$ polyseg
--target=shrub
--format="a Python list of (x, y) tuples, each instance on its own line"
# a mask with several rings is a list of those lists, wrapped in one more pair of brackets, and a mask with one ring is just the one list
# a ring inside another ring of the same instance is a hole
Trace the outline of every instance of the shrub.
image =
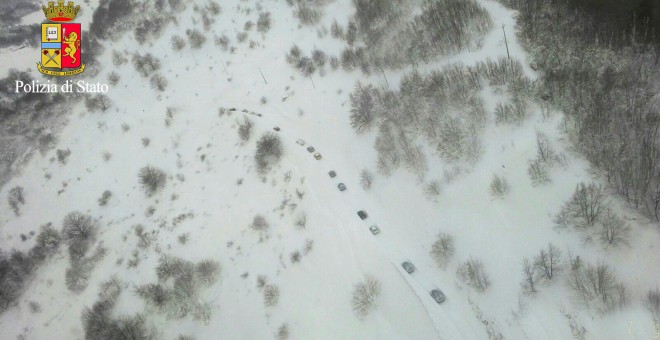
[(171, 298), (171, 292), (160, 284), (147, 284), (141, 286), (136, 289), (136, 294), (140, 297), (145, 300), (150, 304), (161, 310), (167, 305)]
[(154, 89), (160, 91), (164, 91), (168, 84), (167, 78), (166, 78), (160, 74), (155, 74), (151, 77), (150, 82), (150, 86)]
[(644, 305), (649, 311), (652, 315), (656, 319), (660, 317), (660, 289), (656, 288), (654, 289), (650, 289), (644, 299)]
[(367, 169), (363, 169), (360, 174), (360, 183), (361, 187), (365, 190), (369, 190), (371, 188), (373, 181), (373, 174), (369, 171)]
[(203, 34), (203, 33), (195, 29), (191, 30), (189, 28), (186, 32), (190, 45), (192, 48), (197, 49), (201, 48), (206, 41), (206, 38)]
[(253, 230), (260, 231), (264, 231), (268, 229), (269, 225), (264, 216), (260, 215), (255, 215), (255, 216), (251, 225), (250, 225)]
[(25, 205), (24, 191), (22, 187), (18, 186), (14, 187), (14, 188), (10, 189), (8, 196), (8, 203), (14, 212), (17, 217), (20, 213), (20, 209), (19, 205)]
[(245, 117), (243, 117), (243, 121), (239, 125), (238, 130), (239, 136), (242, 142), (247, 142), (251, 138), (252, 132), (253, 123), (249, 118)]
[(89, 276), (88, 272), (90, 268), (81, 262), (72, 263), (72, 267), (68, 268), (65, 273), (65, 282), (68, 289), (72, 291), (77, 293), (81, 292), (87, 288), (88, 284), (88, 280)]
[(110, 85), (117, 85), (120, 79), (120, 78), (119, 74), (113, 71), (107, 75), (107, 79)]
[(36, 245), (44, 250), (48, 254), (52, 254), (56, 252), (59, 248), (61, 241), (61, 237), (60, 233), (49, 224), (41, 227), (41, 230), (36, 239)]
[(160, 69), (161, 65), (160, 60), (149, 53), (142, 55), (137, 53), (133, 55), (132, 60), (134, 67), (139, 74), (145, 78), (149, 76), (153, 73)]
[(484, 269), (483, 264), (479, 259), (471, 258), (465, 262), (458, 268), (457, 273), (458, 278), (479, 292), (484, 292), (490, 285), (489, 278)]
[(279, 340), (285, 340), (289, 338), (289, 334), (288, 325), (285, 323), (283, 323), (278, 329), (276, 336), (276, 339)]
[(95, 222), (91, 216), (75, 211), (66, 215), (63, 221), (63, 227), (62, 231), (64, 240), (70, 245), (76, 242), (81, 242), (88, 244), (94, 237), (96, 229)]
[(220, 265), (216, 262), (208, 259), (197, 263), (195, 268), (196, 276), (202, 285), (209, 285), (213, 284), (216, 280), (220, 272)]
[(165, 173), (161, 170), (152, 166), (146, 166), (141, 168), (138, 174), (140, 184), (145, 192), (146, 192), (147, 196), (151, 196), (164, 188), (166, 184), (167, 177)]
[(102, 194), (101, 198), (98, 199), (98, 202), (99, 206), (106, 206), (109, 200), (112, 196), (112, 194), (109, 190), (105, 190)]
[(261, 172), (266, 171), (270, 165), (279, 160), (282, 155), (283, 151), (282, 144), (280, 138), (277, 134), (270, 132), (263, 134), (257, 143), (257, 149), (255, 154), (255, 158), (257, 165), (257, 169)]
[(267, 280), (265, 275), (264, 275), (261, 274), (257, 276), (256, 285), (258, 289), (261, 289), (266, 286)]
[(279, 288), (276, 286), (272, 284), (267, 284), (264, 288), (263, 296), (264, 298), (264, 302), (265, 306), (269, 307), (274, 306), (278, 303), (279, 299)]
[(186, 45), (186, 41), (181, 37), (177, 35), (173, 35), (171, 38), (171, 45), (173, 50), (178, 51), (182, 50), (185, 46)]
[(536, 186), (546, 184), (551, 182), (549, 175), (549, 169), (546, 163), (542, 162), (539, 158), (529, 162), (528, 171), (528, 175), (529, 175), (533, 185)]
[(271, 16), (270, 12), (263, 12), (259, 14), (259, 17), (257, 23), (257, 31), (261, 33), (265, 33), (268, 32), (271, 26)]
[(444, 233), (439, 233), (437, 240), (433, 244), (431, 248), (430, 254), (431, 256), (438, 266), (444, 269), (453, 256), (455, 252), (454, 241), (453, 237), (451, 235)]
[(312, 52), (312, 59), (315, 65), (319, 67), (323, 67), (325, 64), (327, 59), (326, 55), (323, 51), (316, 49)]
[(159, 259), (158, 264), (156, 268), (156, 273), (160, 281), (166, 281), (170, 278), (176, 277), (180, 276), (184, 274), (192, 275), (194, 271), (194, 265), (187, 261), (168, 255), (162, 255)]
[(582, 263), (579, 256), (571, 260), (571, 271), (568, 278), (568, 283), (582, 305), (589, 308), (594, 307), (601, 312), (606, 312), (618, 307), (622, 307), (628, 304), (629, 299), (627, 291), (622, 283), (618, 283), (615, 275), (611, 267), (603, 263), (599, 263), (596, 265)]
[(291, 263), (296, 263), (300, 262), (301, 256), (300, 251), (296, 250), (290, 254), (290, 257)]
[(509, 191), (510, 187), (507, 180), (503, 177), (498, 176), (494, 175), (493, 179), (491, 182), (490, 186), (490, 190), (491, 196), (495, 197), (496, 198), (503, 198), (505, 194)]
[(367, 276), (364, 280), (355, 284), (352, 296), (352, 308), (354, 312), (359, 319), (362, 319), (366, 317), (370, 311), (376, 308), (376, 300), (380, 294), (381, 290), (381, 284), (374, 276)]

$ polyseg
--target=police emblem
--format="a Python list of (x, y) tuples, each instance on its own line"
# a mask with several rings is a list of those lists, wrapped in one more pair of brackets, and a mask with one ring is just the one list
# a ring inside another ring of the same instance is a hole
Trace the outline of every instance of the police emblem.
[(57, 0), (57, 5), (52, 1), (48, 2), (48, 6), (41, 6), (46, 17), (51, 22), (42, 24), (41, 47), (41, 61), (37, 65), (38, 70), (42, 73), (55, 76), (68, 76), (82, 73), (85, 67), (81, 60), (81, 41), (82, 35), (80, 23), (69, 23), (75, 19), (80, 7), (79, 5), (74, 7), (74, 3), (70, 1), (65, 7), (64, 0)]

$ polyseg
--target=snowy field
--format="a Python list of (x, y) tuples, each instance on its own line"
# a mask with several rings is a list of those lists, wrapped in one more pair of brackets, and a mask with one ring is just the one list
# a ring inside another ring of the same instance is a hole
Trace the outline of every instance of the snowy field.
[[(428, 170), (420, 177), (401, 167), (387, 176), (376, 170), (378, 155), (374, 147), (378, 129), (357, 133), (350, 125), (350, 97), (356, 82), (397, 90), (401, 76), (413, 66), (370, 73), (326, 68), (307, 77), (287, 63), (286, 54), (294, 43), (306, 54), (317, 48), (337, 57), (345, 43), (327, 33), (334, 20), (345, 26), (354, 10), (350, 1), (334, 1), (323, 5), (323, 15), (316, 25), (301, 25), (288, 3), (226, 0), (205, 30), (198, 7), (204, 8), (206, 1), (183, 1), (186, 5), (156, 38), (140, 46), (132, 32), (105, 42), (98, 74), (81, 79), (105, 83), (112, 71), (120, 77), (106, 94), (112, 105), (104, 112), (91, 112), (82, 100), (71, 106), (54, 148), (44, 154), (34, 152), (28, 162), (0, 190), (0, 248), (27, 252), (35, 245), (41, 226), (50, 224), (59, 231), (68, 214), (75, 211), (93, 218), (97, 231), (90, 239), (85, 277), (73, 291), (66, 283), (65, 272), (73, 265), (65, 242), (38, 267), (13, 305), (0, 315), (0, 339), (84, 339), (86, 332), (80, 315), (111, 289), (101, 285), (116, 276), (120, 292), (110, 312), (111, 318), (140, 315), (153, 339), (177, 339), (180, 335), (200, 339), (586, 339), (651, 339), (658, 334), (657, 322), (642, 302), (649, 290), (657, 287), (660, 273), (659, 228), (608, 193), (609, 206), (631, 227), (627, 243), (610, 248), (575, 231), (558, 229), (554, 220), (580, 183), (605, 183), (566, 139), (561, 112), (544, 109), (541, 102), (531, 103), (521, 124), (496, 124), (493, 112), (507, 94), (487, 84), (478, 92), (486, 112), (479, 158), (456, 167), (418, 139), (426, 156)], [(501, 25), (505, 25), (510, 58), (520, 60), (525, 77), (537, 79), (516, 36), (514, 13), (495, 1), (478, 0), (494, 23), (479, 45), (418, 66), (422, 74), (457, 63), (469, 66), (507, 56)], [(138, 294), (139, 287), (157, 282), (176, 291), (176, 283), (158, 276), (156, 269), (166, 254), (194, 263), (209, 259), (218, 266), (207, 285), (199, 285), (188, 301), (191, 309), (178, 312), (148, 302)], [(598, 310), (598, 300), (586, 307), (569, 286), (572, 256), (590, 264), (607, 263), (617, 281), (624, 284), (629, 302), (607, 311)], [(553, 280), (538, 281), (536, 294), (523, 294), (523, 259), (532, 259), (551, 243), (562, 252)], [(547, 183), (537, 185), (530, 180), (529, 163), (538, 156), (538, 133), (544, 134), (558, 160), (549, 170)], [(160, 92), (132, 66), (131, 55), (148, 52), (158, 57), (167, 84)], [(277, 135), (283, 155), (260, 173), (254, 158), (258, 139), (267, 132)], [(0, 54), (0, 62), (46, 81), (34, 68), (39, 50), (30, 47)], [(353, 303), (355, 286), (370, 276), (379, 283), (374, 307), (360, 318)], [(480, 260), (491, 284), (482, 292), (456, 274), (468, 259)], [(207, 40), (200, 48), (173, 50), (171, 37), (192, 28), (205, 32)], [(451, 235), (455, 251), (443, 267), (429, 254), (439, 233)], [(165, 172), (165, 183), (150, 195), (141, 187), (138, 174), (147, 165)], [(269, 31), (244, 30), (245, 21), (257, 22), (260, 12), (270, 12), (272, 23)], [(22, 187), (25, 202), (16, 214), (6, 202), (14, 187)], [(509, 189), (500, 199), (490, 193), (494, 175), (507, 179)], [(88, 27), (96, 2), (90, 2), (76, 21)], [(245, 117), (253, 123), (248, 140), (241, 140), (238, 130)], [(360, 181), (363, 168), (373, 173), (373, 183), (366, 191)], [(216, 44), (213, 36), (228, 35), (233, 52)], [(434, 180), (441, 184), (438, 195), (429, 195), (424, 188)], [(436, 304), (429, 292), (441, 288), (447, 300)], [(126, 63), (113, 65), (113, 50), (126, 56)], [(416, 271), (407, 274), (400, 263), (412, 261)], [(39, 12), (25, 17), (24, 23), (42, 20)], [(323, 157), (317, 160), (306, 148), (311, 145)], [(98, 200), (106, 190), (112, 193), (102, 205)], [(377, 236), (369, 231), (372, 224), (380, 227)], [(248, 32), (244, 43), (237, 38), (239, 32)], [(358, 218), (359, 209), (368, 212), (365, 220)]]

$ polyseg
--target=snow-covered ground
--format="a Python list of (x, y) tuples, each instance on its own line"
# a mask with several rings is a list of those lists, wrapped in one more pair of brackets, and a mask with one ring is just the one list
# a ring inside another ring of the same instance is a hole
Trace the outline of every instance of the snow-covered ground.
[[(87, 113), (83, 102), (71, 108), (68, 125), (62, 130), (56, 148), (44, 155), (35, 154), (23, 170), (0, 190), (0, 248), (27, 250), (34, 244), (34, 237), (22, 242), (20, 237), (50, 222), (59, 228), (66, 214), (76, 210), (97, 217), (100, 229), (97, 241), (109, 250), (92, 271), (88, 287), (81, 294), (68, 291), (63, 278), (69, 263), (65, 247), (38, 270), (15, 307), (0, 315), (0, 339), (12, 339), (22, 334), (27, 339), (83, 339), (81, 311), (96, 302), (99, 284), (115, 274), (127, 285), (113, 314), (146, 313), (148, 323), (158, 330), (158, 339), (172, 339), (185, 333), (199, 339), (272, 339), (282, 324), (287, 324), (292, 339), (488, 339), (488, 329), (509, 339), (572, 339), (571, 324), (586, 328), (587, 339), (649, 339), (657, 334), (656, 325), (640, 301), (649, 288), (657, 286), (660, 268), (658, 227), (618, 203), (620, 213), (629, 218), (633, 231), (628, 246), (608, 250), (593, 242), (584, 244), (577, 233), (555, 231), (552, 220), (580, 182), (602, 181), (591, 173), (587, 162), (572, 152), (560, 129), (561, 112), (544, 118), (538, 109), (521, 126), (495, 125), (491, 116), (484, 131), (482, 156), (471, 170), (446, 183), (436, 200), (428, 200), (417, 178), (400, 169), (390, 177), (376, 176), (371, 191), (360, 189), (359, 175), (362, 168), (375, 169), (374, 133), (356, 134), (349, 124), (349, 95), (356, 80), (385, 85), (381, 73), (366, 77), (358, 72), (329, 71), (324, 76), (314, 73), (312, 81), (287, 65), (285, 54), (294, 43), (307, 52), (316, 47), (338, 56), (342, 44), (328, 34), (320, 39), (317, 28), (347, 21), (353, 7), (348, 0), (327, 4), (320, 25), (301, 28), (286, 2), (261, 2), (264, 11), (271, 11), (273, 28), (263, 35), (252, 28), (245, 43), (238, 43), (235, 37), (247, 19), (256, 22), (258, 15), (252, 2), (230, 0), (221, 2), (222, 9), (201, 49), (174, 52), (170, 46), (171, 35), (185, 36), (186, 28), (201, 26), (190, 5), (151, 46), (141, 47), (130, 34), (109, 44), (99, 59), (104, 69), (88, 82), (105, 82), (110, 70), (120, 74), (120, 82), (107, 93), (114, 105), (106, 112)], [(532, 297), (520, 296), (522, 258), (534, 256), (550, 242), (591, 262), (603, 261), (610, 264), (631, 293), (631, 306), (602, 315), (578, 305), (562, 277)], [(169, 318), (149, 310), (132, 289), (158, 280), (154, 269), (161, 254), (170, 254), (195, 262), (205, 259), (218, 260), (222, 269), (218, 282), (200, 292), (200, 298), (213, 309), (208, 322)], [(536, 79), (514, 34), (514, 14), (495, 1), (479, 0), (495, 23), (480, 49), (465, 52), (423, 67), (422, 72), (460, 61), (468, 65), (506, 55), (501, 25), (506, 27), (511, 56), (520, 60), (528, 77)], [(127, 63), (115, 68), (110, 60), (112, 49), (131, 53), (147, 50), (161, 58), (161, 72), (170, 82), (164, 92), (158, 92)], [(528, 162), (536, 156), (536, 131), (547, 134), (556, 152), (564, 154), (568, 162), (551, 170), (551, 184), (533, 187), (527, 174)], [(277, 125), (285, 152), (280, 163), (263, 178), (256, 171), (254, 156), (256, 139)], [(367, 275), (377, 278), (383, 287), (375, 310), (360, 321), (350, 308), (353, 286)], [(493, 284), (484, 294), (474, 291), (456, 278), (457, 265), (473, 256), (482, 260)], [(456, 243), (454, 259), (445, 270), (438, 268), (428, 253), (439, 231), (453, 235)], [(138, 170), (150, 164), (168, 173), (166, 188), (153, 197), (146, 197), (138, 183)], [(2, 63), (18, 69), (33, 69), (38, 51), (27, 48), (0, 56)], [(278, 304), (266, 307), (256, 282), (260, 274), (281, 290)], [(488, 188), (494, 174), (506, 177), (512, 189), (503, 200), (491, 199)], [(26, 202), (17, 217), (5, 202), (10, 187), (23, 186)], [(148, 249), (139, 249), (133, 226), (140, 224), (157, 239)], [(245, 115), (254, 122), (252, 140), (240, 143), (236, 127)], [(442, 159), (432, 155), (427, 179), (444, 180)], [(230, 36), (236, 53), (225, 52), (213, 43), (213, 34)], [(249, 227), (256, 214), (263, 215), (271, 226), (261, 233)], [(433, 288), (441, 288), (448, 300), (438, 305), (428, 294)], [(483, 99), (491, 113), (499, 96), (485, 90)], [(71, 149), (66, 165), (58, 162), (55, 149)], [(105, 189), (113, 192), (107, 206), (99, 206), (98, 200)], [(387, 71), (388, 84), (395, 88), (401, 72)], [(407, 259), (418, 269), (409, 275), (399, 265)], [(324, 157), (317, 161), (305, 148), (312, 144)], [(138, 249), (139, 264), (131, 269), (126, 265)], [(91, 19), (92, 5), (78, 21), (86, 25)], [(367, 227), (377, 223), (382, 233), (373, 236)], [(289, 256), (299, 250), (302, 255), (299, 263), (292, 263)], [(39, 313), (30, 312), (29, 301), (42, 305)], [(363, 208), (370, 215), (362, 222), (355, 213)], [(295, 225), (302, 215), (306, 217), (305, 229)], [(182, 245), (177, 238), (187, 232), (189, 240)], [(180, 214), (190, 214), (180, 223), (172, 222)], [(346, 183), (347, 191), (336, 190), (338, 182)], [(168, 107), (175, 113), (166, 125)], [(219, 108), (238, 108), (220, 115)], [(307, 142), (303, 148), (295, 143), (299, 138)], [(236, 8), (253, 8), (249, 15)], [(335, 178), (328, 177), (329, 170), (338, 172)], [(263, 116), (243, 113), (242, 108)]]

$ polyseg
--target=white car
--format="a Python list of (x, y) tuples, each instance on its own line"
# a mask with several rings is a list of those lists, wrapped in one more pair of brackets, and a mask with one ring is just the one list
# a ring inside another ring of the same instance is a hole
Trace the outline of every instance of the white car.
[(296, 142), (297, 144), (302, 146), (305, 145), (305, 141), (301, 139), (298, 139)]
[(369, 229), (373, 235), (376, 235), (380, 233), (380, 230), (378, 226), (377, 225), (373, 225), (369, 227)]

